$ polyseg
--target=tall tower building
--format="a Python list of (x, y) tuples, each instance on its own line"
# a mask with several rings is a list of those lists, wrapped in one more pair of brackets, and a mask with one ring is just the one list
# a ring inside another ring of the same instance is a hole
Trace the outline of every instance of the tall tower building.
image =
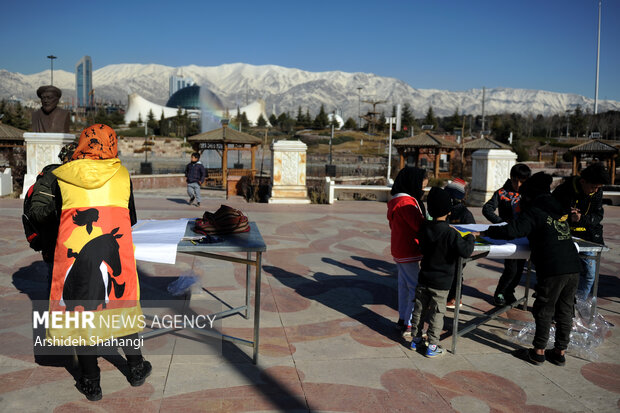
[(76, 65), (76, 82), (77, 104), (78, 107), (88, 107), (92, 106), (91, 98), (93, 89), (92, 86), (92, 61), (90, 56), (85, 56), (80, 59)]
[(172, 75), (169, 79), (169, 97), (179, 90), (184, 88), (190, 86), (194, 85), (195, 83), (192, 78), (184, 77), (181, 75)]

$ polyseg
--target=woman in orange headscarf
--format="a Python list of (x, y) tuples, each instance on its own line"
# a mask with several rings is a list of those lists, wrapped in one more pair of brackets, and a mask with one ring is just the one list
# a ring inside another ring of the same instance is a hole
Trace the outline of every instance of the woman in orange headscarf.
[[(47, 339), (68, 340), (81, 344), (77, 347), (80, 366), (82, 375), (75, 386), (90, 400), (101, 400), (100, 376), (95, 345), (109, 342), (139, 343), (138, 332), (142, 330), (139, 287), (132, 239), (131, 226), (137, 222), (129, 173), (117, 157), (117, 136), (113, 129), (104, 124), (95, 124), (83, 130), (71, 162), (54, 169), (57, 180), (56, 196), (60, 219), (58, 235), (56, 244), (50, 301), (50, 311), (89, 311), (94, 313), (94, 323), (77, 325), (65, 323), (59, 328), (52, 325), (47, 330)], [(150, 363), (144, 360), (138, 346), (122, 346), (127, 358), (130, 372), (128, 379), (132, 386), (142, 385), (151, 371)], [(113, 320), (125, 320), (119, 324)]]

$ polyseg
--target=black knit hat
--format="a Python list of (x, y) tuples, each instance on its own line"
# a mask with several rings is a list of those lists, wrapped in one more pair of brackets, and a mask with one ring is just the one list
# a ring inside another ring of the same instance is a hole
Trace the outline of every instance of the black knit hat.
[(580, 176), (587, 182), (594, 184), (599, 184), (606, 185), (610, 183), (609, 175), (605, 167), (600, 163), (593, 163), (580, 172)]
[(450, 196), (448, 192), (438, 187), (432, 187), (429, 193), (427, 200), (427, 206), (429, 214), (434, 218), (442, 217), (443, 216), (448, 215), (451, 210), (451, 200)]
[(534, 174), (529, 178), (525, 181), (520, 189), (521, 194), (530, 198), (533, 199), (540, 195), (544, 194), (548, 194), (550, 191), (550, 186), (553, 180), (552, 176), (543, 172), (539, 172)]

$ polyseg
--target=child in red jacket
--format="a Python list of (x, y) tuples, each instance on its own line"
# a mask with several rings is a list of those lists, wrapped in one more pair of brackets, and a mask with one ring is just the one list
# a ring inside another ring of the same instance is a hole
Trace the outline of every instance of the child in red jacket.
[(396, 326), (401, 330), (403, 337), (411, 337), (411, 318), (413, 310), (416, 288), (418, 280), (419, 266), (422, 256), (417, 241), (418, 233), (426, 216), (426, 212), (422, 202), (423, 190), (428, 182), (426, 170), (414, 167), (405, 167), (398, 173), (391, 191), (392, 198), (388, 203), (388, 210), (387, 215), (391, 231), (391, 252), (398, 269), (398, 303), (399, 319)]

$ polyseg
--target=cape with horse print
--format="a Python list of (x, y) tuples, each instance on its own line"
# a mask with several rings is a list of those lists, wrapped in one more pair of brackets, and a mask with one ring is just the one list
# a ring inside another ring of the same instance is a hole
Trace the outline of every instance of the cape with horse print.
[[(117, 239), (122, 237), (122, 234), (116, 234), (120, 228), (116, 227), (111, 233), (101, 235), (91, 240), (83, 246), (79, 253), (70, 252), (76, 259), (68, 273), (64, 283), (63, 292), (63, 299), (68, 311), (73, 311), (75, 307), (81, 305), (86, 310), (96, 310), (100, 304), (106, 309), (106, 300), (111, 291), (112, 284), (114, 287), (114, 296), (118, 299), (123, 296), (125, 284), (116, 283), (116, 277), (120, 276), (122, 270), (119, 253), (119, 246)], [(112, 269), (112, 273), (99, 271), (103, 262)]]
[[(50, 304), (51, 311), (80, 310), (94, 310), (98, 317), (138, 317), (142, 315), (139, 303), (139, 287), (131, 231), (131, 226), (137, 221), (129, 174), (117, 157), (117, 138), (113, 129), (105, 125), (95, 124), (85, 129), (82, 133), (76, 150), (71, 161), (55, 169), (53, 173), (57, 176), (57, 186), (54, 191), (59, 210), (60, 222), (55, 251)], [(94, 334), (103, 340), (113, 337), (123, 337), (140, 331), (140, 324), (101, 323), (92, 328), (54, 328), (51, 324), (47, 331), (48, 338), (65, 338), (89, 340)]]

